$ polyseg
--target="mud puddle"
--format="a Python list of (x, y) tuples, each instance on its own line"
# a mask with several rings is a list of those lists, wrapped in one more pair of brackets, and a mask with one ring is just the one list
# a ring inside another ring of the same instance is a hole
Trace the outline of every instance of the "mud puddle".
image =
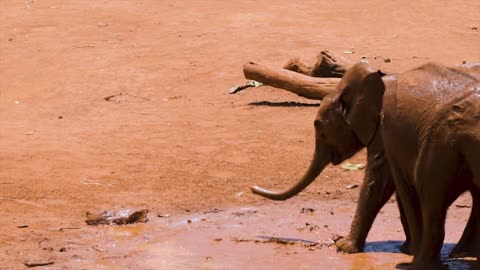
[[(200, 213), (162, 218), (152, 218), (153, 222), (119, 227), (105, 227), (103, 233), (107, 240), (96, 248), (105, 251), (104, 256), (96, 261), (95, 269), (174, 269), (403, 269), (412, 258), (399, 252), (398, 248), (404, 239), (396, 203), (388, 203), (379, 215), (369, 236), (365, 254), (338, 254), (331, 238), (334, 233), (345, 235), (349, 227), (355, 207), (355, 202), (332, 201), (334, 202), (293, 200), (286, 203), (271, 203), (262, 206), (228, 209), (216, 209)], [(449, 260), (446, 255), (460, 237), (471, 209), (452, 207), (447, 224), (447, 237), (442, 252), (445, 263), (452, 269), (470, 269), (471, 260)], [(460, 204), (468, 204), (469, 198), (462, 198)]]

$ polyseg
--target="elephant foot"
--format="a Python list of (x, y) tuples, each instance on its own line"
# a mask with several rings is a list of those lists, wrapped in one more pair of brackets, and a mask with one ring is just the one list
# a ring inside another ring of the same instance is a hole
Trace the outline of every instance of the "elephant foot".
[(350, 254), (363, 252), (364, 245), (363, 244), (359, 244), (354, 241), (353, 241), (347, 237), (347, 238), (339, 236), (334, 239), (334, 241), (336, 246), (338, 250)]
[(475, 257), (478, 255), (478, 251), (476, 251), (476, 248), (471, 245), (463, 245), (460, 243), (458, 243), (450, 253), (449, 256), (449, 258), (460, 258), (471, 257)]
[(405, 254), (409, 255), (413, 255), (413, 250), (409, 241), (405, 241), (399, 248), (400, 251)]

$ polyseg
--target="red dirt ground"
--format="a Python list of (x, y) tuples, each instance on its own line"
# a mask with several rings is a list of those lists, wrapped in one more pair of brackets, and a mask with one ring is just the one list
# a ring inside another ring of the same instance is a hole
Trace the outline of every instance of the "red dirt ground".
[[(24, 269), (24, 261), (51, 261), (56, 263), (44, 269), (148, 269), (140, 252), (116, 258), (117, 262), (125, 260), (121, 267), (109, 264), (97, 265), (98, 260), (108, 260), (107, 251), (95, 247), (109, 239), (105, 228), (89, 227), (84, 223), (86, 211), (98, 212), (108, 209), (150, 209), (152, 222), (140, 234), (148, 236), (159, 222), (156, 213), (168, 213), (174, 218), (215, 208), (258, 207), (268, 215), (268, 209), (279, 205), (250, 194), (248, 186), (255, 184), (278, 188), (289, 186), (306, 169), (313, 151), (313, 134), (312, 121), (318, 107), (301, 105), (315, 103), (270, 87), (247, 90), (239, 95), (228, 95), (228, 88), (243, 81), (242, 65), (249, 60), (280, 67), (291, 57), (300, 57), (310, 63), (321, 49), (355, 52), (344, 56), (356, 62), (366, 55), (372, 65), (388, 72), (400, 72), (428, 61), (435, 61), (448, 65), (480, 61), (480, 1), (474, 1), (296, 1), (224, 1), (186, 1), (128, 0), (105, 1), (42, 0), (28, 1), (1, 0), (0, 8), (0, 217), (0, 269)], [(347, 231), (359, 189), (344, 189), (347, 184), (360, 183), (363, 172), (346, 172), (338, 167), (329, 167), (313, 185), (292, 202), (301, 206), (303, 200), (348, 205), (341, 222), (334, 224), (341, 232)], [(240, 269), (250, 265), (232, 263), (217, 269)], [(349, 162), (366, 162), (363, 151)], [(276, 262), (267, 260), (263, 269), (277, 268)], [(367, 261), (358, 269), (369, 268), (375, 262)], [(457, 220), (462, 221), (468, 213), (461, 213)], [(461, 221), (454, 235), (463, 229)], [(108, 101), (104, 98), (122, 93)], [(192, 263), (188, 268), (202, 268)], [(292, 256), (293, 262), (304, 259)], [(203, 265), (204, 269), (218, 268)], [(319, 269), (329, 269), (330, 264)]]

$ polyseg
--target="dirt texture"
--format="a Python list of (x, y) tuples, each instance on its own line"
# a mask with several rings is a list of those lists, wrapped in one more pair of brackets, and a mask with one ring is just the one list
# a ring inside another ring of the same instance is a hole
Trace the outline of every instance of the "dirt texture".
[[(271, 87), (250, 88), (237, 95), (228, 95), (229, 87), (245, 82), (241, 68), (248, 60), (280, 67), (293, 57), (312, 62), (321, 49), (333, 50), (352, 61), (366, 60), (386, 73), (405, 71), (431, 60), (451, 66), (464, 62), (480, 62), (480, 1), (474, 1), (284, 1), (186, 1), (128, 0), (105, 1), (43, 0), (26, 1), (1, 0), (0, 10), (0, 269), (24, 269), (36, 264), (42, 269), (392, 269), (410, 261), (412, 257), (400, 254), (396, 247), (403, 239), (397, 208), (392, 202), (387, 205), (374, 225), (365, 254), (351, 255), (339, 254), (328, 244), (332, 234), (348, 232), (359, 188), (347, 189), (347, 185), (360, 184), (364, 171), (346, 171), (339, 166), (327, 168), (316, 182), (294, 199), (275, 204), (250, 193), (250, 184), (280, 189), (291, 185), (305, 171), (313, 152), (313, 121), (319, 104)], [(85, 223), (86, 212), (119, 211), (149, 209), (149, 222), (122, 226), (90, 226)], [(470, 197), (468, 193), (453, 204), (449, 212), (445, 249), (450, 249), (460, 236), (469, 214)], [(468, 269), (471, 260), (446, 261), (452, 269)], [(365, 151), (348, 160), (352, 163), (365, 163)]]

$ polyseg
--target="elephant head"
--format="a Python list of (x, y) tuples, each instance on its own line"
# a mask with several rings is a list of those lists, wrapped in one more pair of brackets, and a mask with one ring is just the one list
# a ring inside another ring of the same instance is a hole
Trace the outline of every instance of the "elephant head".
[(313, 159), (306, 173), (294, 186), (283, 192), (270, 191), (257, 186), (251, 186), (251, 192), (273, 200), (286, 200), (296, 195), (313, 182), (328, 164), (337, 165), (352, 156), (370, 143), (379, 125), (380, 115), (385, 86), (381, 76), (385, 75), (379, 71), (375, 72), (367, 64), (362, 62), (355, 65), (347, 71), (337, 86), (337, 91), (328, 95), (323, 99), (314, 122), (315, 134), (315, 149)]

